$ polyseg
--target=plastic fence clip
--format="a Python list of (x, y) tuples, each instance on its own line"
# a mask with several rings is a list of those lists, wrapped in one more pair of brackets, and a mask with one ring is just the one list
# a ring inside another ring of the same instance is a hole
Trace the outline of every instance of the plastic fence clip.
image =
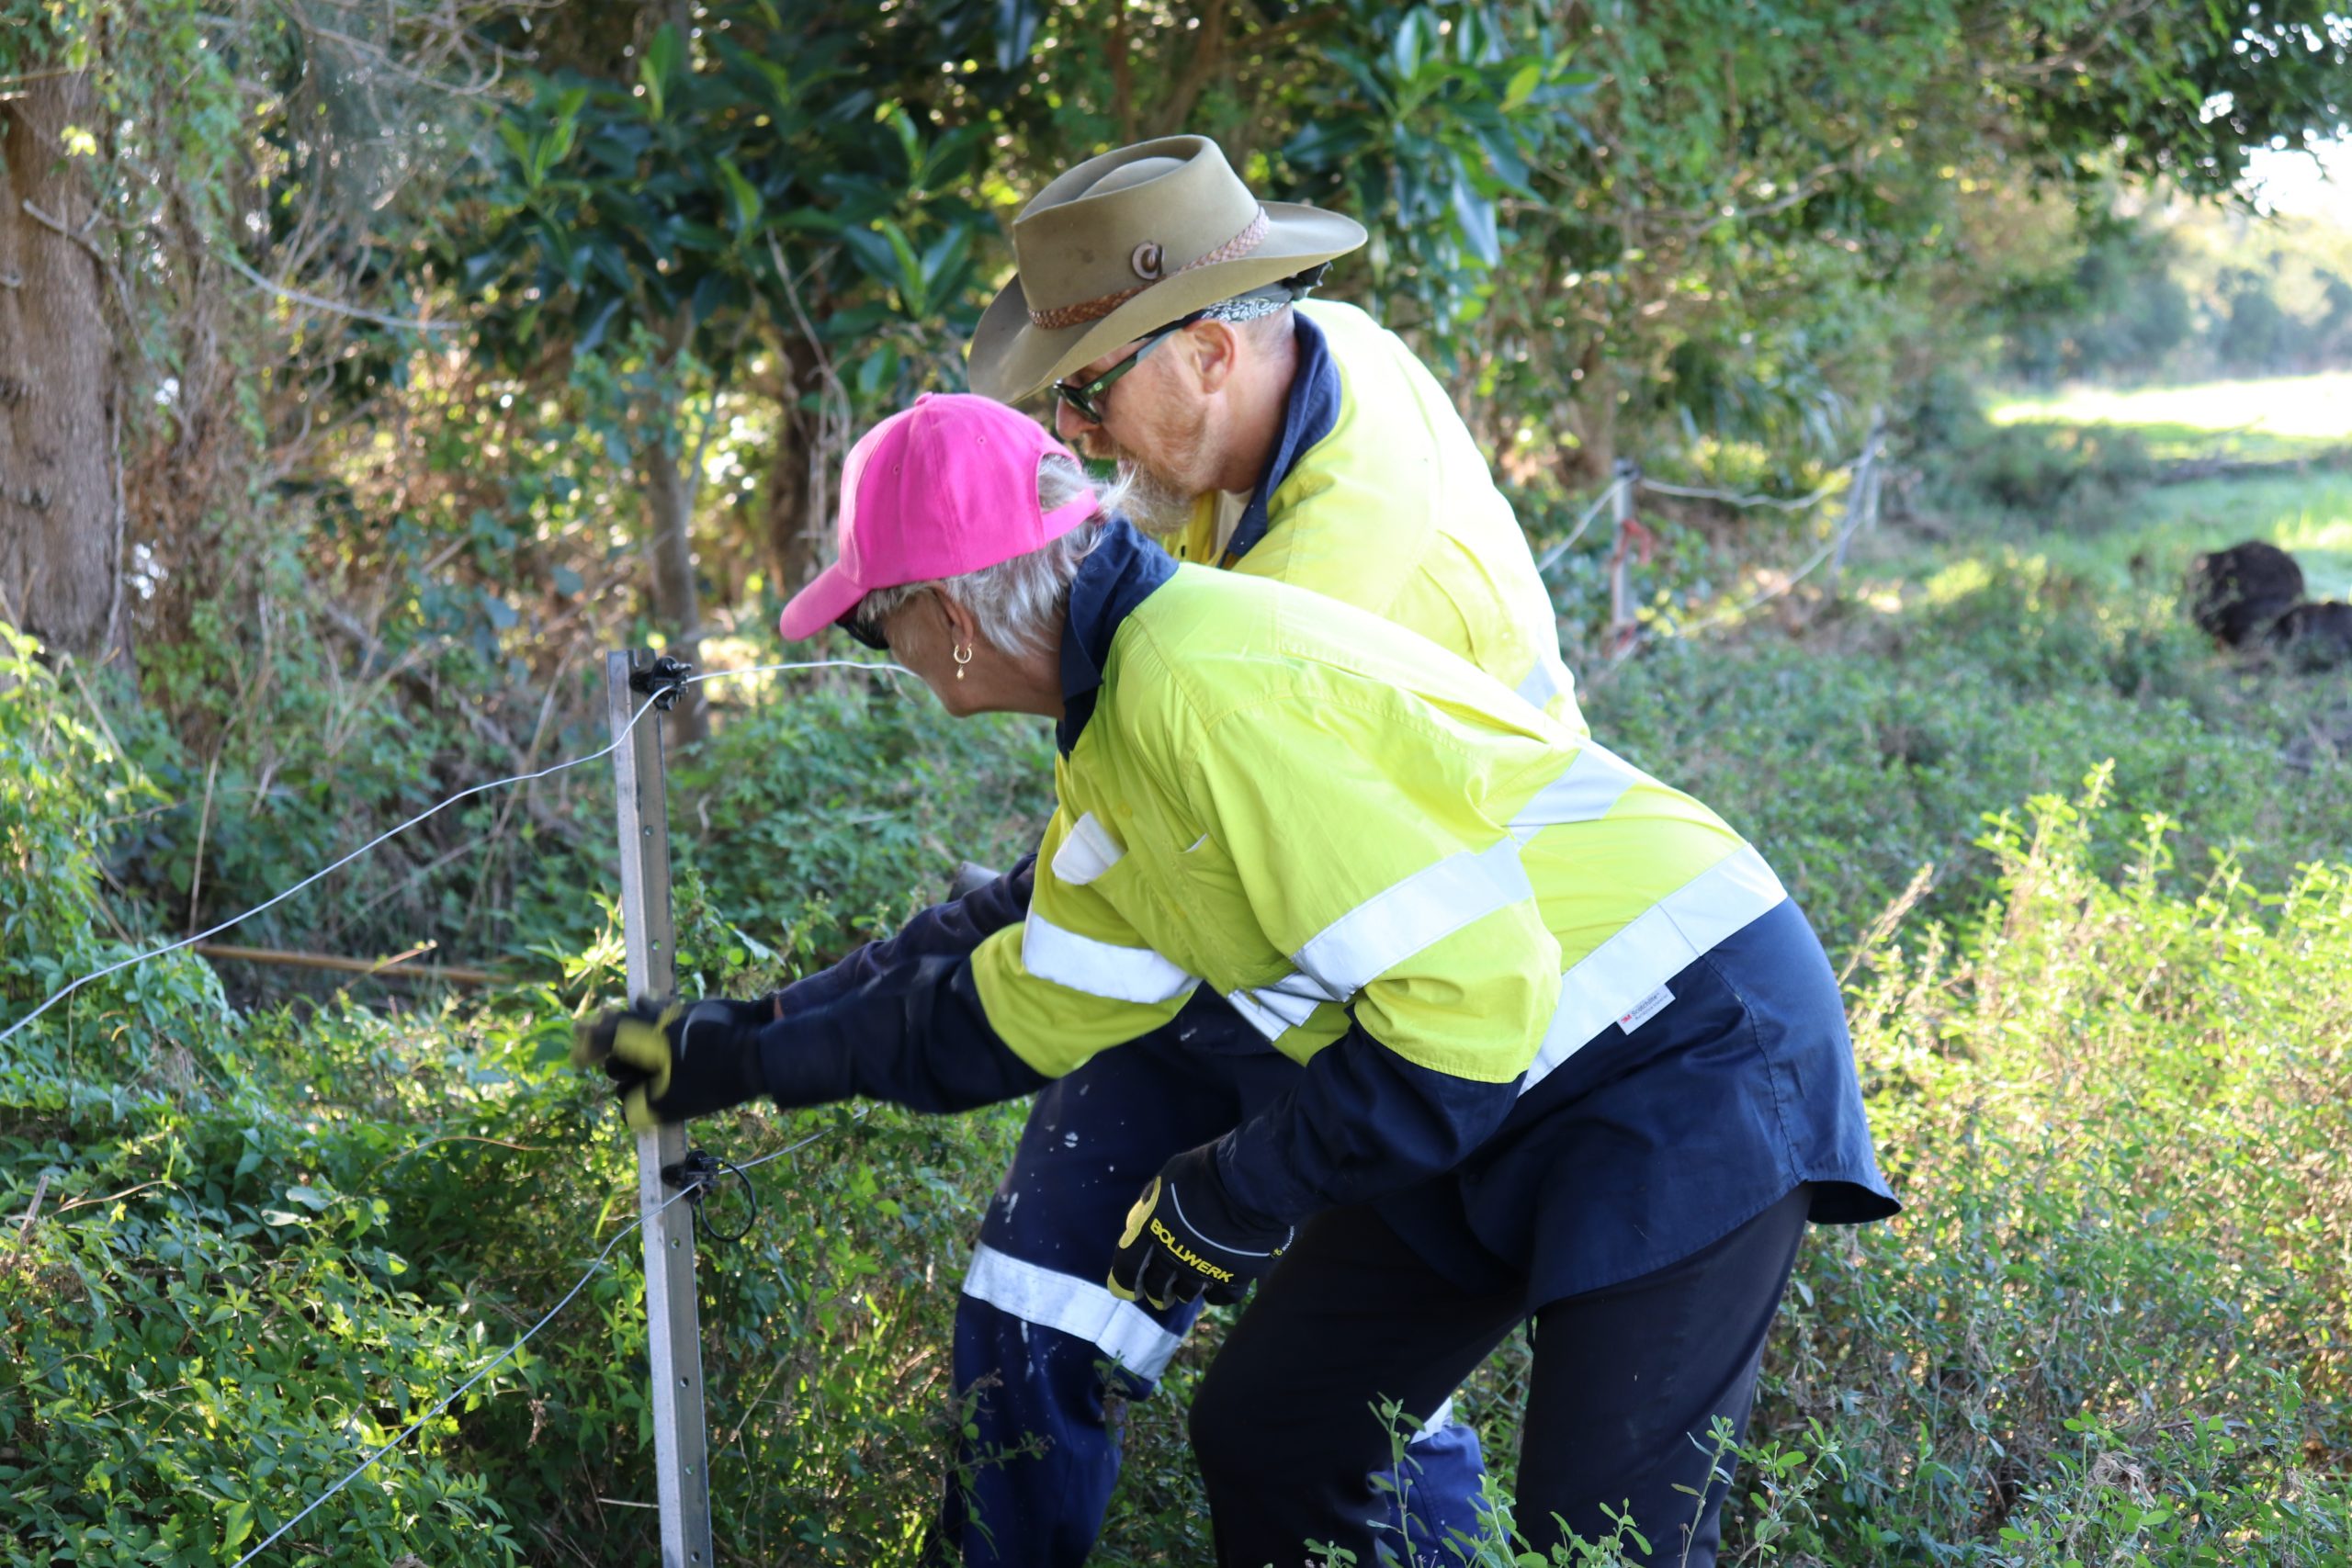
[(687, 685), (692, 683), (694, 665), (663, 653), (648, 667), (630, 671), (628, 689), (650, 696), (655, 706), (664, 712), (672, 710)]
[[(679, 1189), (693, 1212), (697, 1231), (710, 1240), (740, 1244), (756, 1224), (760, 1209), (755, 1188), (743, 1168), (698, 1148), (690, 1150), (681, 1161), (664, 1166), (660, 1172), (664, 1184)], [(731, 1174), (741, 1186), (751, 1211), (741, 1226), (731, 1232), (722, 1231), (711, 1223), (704, 1207), (704, 1198), (716, 1190), (722, 1173)]]

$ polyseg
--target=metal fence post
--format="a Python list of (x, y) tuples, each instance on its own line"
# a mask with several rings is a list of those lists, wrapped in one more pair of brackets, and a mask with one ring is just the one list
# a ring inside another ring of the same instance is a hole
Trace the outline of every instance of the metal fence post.
[(1634, 516), (1634, 491), (1641, 475), (1638, 464), (1632, 459), (1620, 457), (1612, 465), (1613, 488), (1611, 497), (1613, 525), (1613, 539), (1609, 569), (1611, 619), (1607, 646), (1611, 658), (1625, 652), (1638, 633), (1631, 598), (1629, 555), (1633, 543), (1627, 536), (1627, 527)]
[(1849, 545), (1859, 529), (1877, 522), (1880, 454), (1883, 437), (1883, 412), (1874, 409), (1867, 435), (1839, 524), (1829, 567), (1828, 597), (1836, 598)]
[[(662, 1568), (711, 1568), (713, 1562), (692, 1204), (670, 1202), (662, 1168), (683, 1162), (686, 1147), (683, 1128), (667, 1126), (637, 1139), (658, 1501)], [(634, 650), (607, 653), (608, 719), (617, 744), (613, 752), (618, 826), (627, 985), (629, 997), (667, 997), (675, 987), (672, 900), (661, 714), (658, 709), (631, 728), (631, 718), (649, 699), (645, 686), (632, 687), (632, 674), (651, 673), (653, 655)]]

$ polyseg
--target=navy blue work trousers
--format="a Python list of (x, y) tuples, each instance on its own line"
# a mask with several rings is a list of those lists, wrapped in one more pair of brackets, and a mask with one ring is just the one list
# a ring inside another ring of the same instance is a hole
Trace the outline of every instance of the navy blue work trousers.
[[(1307, 1541), (1346, 1547), (1367, 1564), (1394, 1539), (1393, 1501), (1366, 1482), (1390, 1453), (1390, 1431), (1372, 1407), (1395, 1399), (1409, 1413), (1433, 1408), (1529, 1314), (1523, 1285), (1487, 1293), (1464, 1289), (1427, 1263), (1367, 1206), (1328, 1211), (1310, 1220), (1236, 1325), (1196, 1394), (1191, 1414), (1192, 1438), (1208, 1486), (1220, 1568), (1263, 1568), (1308, 1561)], [(1731, 1465), (1711, 1437), (1717, 1418), (1744, 1432), (1765, 1338), (1789, 1277), (1815, 1192), (1804, 1185), (1708, 1247), (1650, 1274), (1541, 1306), (1532, 1316), (1532, 1373), (1523, 1422), (1516, 1527), (1545, 1559), (1566, 1528), (1587, 1540), (1607, 1540), (1614, 1528), (1606, 1508), (1629, 1516), (1652, 1550), (1623, 1543), (1628, 1561), (1713, 1568)]]

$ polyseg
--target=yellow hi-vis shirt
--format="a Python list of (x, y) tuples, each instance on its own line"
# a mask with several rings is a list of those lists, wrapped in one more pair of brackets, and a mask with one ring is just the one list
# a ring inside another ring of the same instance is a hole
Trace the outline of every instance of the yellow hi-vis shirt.
[(1057, 767), (1057, 809), (1042, 842), (1027, 921), (995, 932), (974, 953), (974, 978), (989, 1026), (1022, 1061), (1050, 1077), (1167, 1023), (1199, 984), (1219, 990), (1285, 1055), (1305, 1063), (1348, 1032), (1350, 1013), (1370, 1043), (1422, 1070), (1476, 1084), (1532, 1086), (1689, 964), (1785, 897), (1763, 860), (1706, 807), (1641, 773), (1466, 664), (1351, 605), (1240, 574), (1177, 567), (1117, 525), (1080, 570), (1062, 652), (1068, 705)]
[(1216, 495), (1204, 496), (1188, 528), (1166, 544), (1177, 559), (1216, 565), (1313, 590), (1404, 626), (1467, 660), (1579, 734), (1586, 732), (1570, 674), (1559, 654), (1556, 616), (1522, 532), (1478, 447), (1443, 389), (1401, 340), (1351, 305), (1317, 301), (1295, 306), (1299, 357), (1274, 457), (1229, 542), (1219, 550)]

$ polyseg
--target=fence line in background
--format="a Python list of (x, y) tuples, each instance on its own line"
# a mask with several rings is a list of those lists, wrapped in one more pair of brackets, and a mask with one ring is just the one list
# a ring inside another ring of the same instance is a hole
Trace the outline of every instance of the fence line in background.
[(1884, 431), (1882, 414), (1874, 409), (1862, 453), (1858, 460), (1853, 492), (1836, 538), (1829, 580), (1831, 595), (1836, 595), (1849, 544), (1859, 527), (1876, 525), (1883, 470), (1880, 460)]
[[(1547, 549), (1535, 564), (1540, 573), (1555, 564), (1605, 510), (1612, 510), (1614, 527), (1610, 560), (1611, 604), (1610, 637), (1612, 658), (1622, 659), (1641, 640), (1631, 602), (1629, 552), (1639, 551), (1645, 562), (1651, 536), (1639, 523), (1631, 502), (1634, 489), (1741, 507), (1766, 507), (1791, 513), (1816, 505), (1836, 489), (1834, 479), (1803, 497), (1784, 498), (1674, 484), (1647, 478), (1632, 460), (1620, 458), (1610, 484), (1588, 508), (1566, 536)], [(392, 839), (477, 794), (547, 777), (614, 754), (655, 700), (650, 697), (636, 710), (626, 728), (603, 749), (537, 770), (468, 787), (429, 807), (251, 908), (192, 935), (164, 944), (76, 978), (0, 1032), (2, 1044), (51, 1008), (92, 983), (161, 956), (196, 945), (268, 910)], [(1875, 518), (1879, 500), (1883, 423), (1875, 412), (1862, 453), (1832, 469), (1832, 476), (1853, 472), (1847, 511), (1826, 555), (1816, 555), (1776, 589), (1681, 631), (1684, 636), (1727, 621), (1786, 592), (1831, 556), (1841, 568), (1846, 548), (1860, 525)], [(880, 660), (825, 660), (785, 662), (691, 675), (684, 685), (774, 672), (840, 668), (911, 675), (904, 667)]]
[(1777, 585), (1702, 620), (1675, 629), (1674, 636), (1686, 637), (1739, 619), (1756, 608), (1787, 593), (1826, 561), (1830, 563), (1833, 594), (1849, 546), (1857, 532), (1877, 522), (1883, 482), (1884, 428), (1883, 414), (1874, 409), (1861, 451), (1829, 470), (1829, 479), (1804, 495), (1791, 497), (1678, 484), (1648, 478), (1633, 459), (1618, 458), (1609, 485), (1587, 508), (1566, 536), (1535, 559), (1539, 574), (1552, 569), (1605, 509), (1612, 513), (1612, 538), (1605, 559), (1611, 607), (1603, 646), (1611, 665), (1623, 661), (1647, 639), (1632, 597), (1631, 572), (1634, 557), (1646, 565), (1657, 536), (1637, 517), (1633, 498), (1637, 490), (1684, 499), (1709, 501), (1735, 508), (1769, 508), (1790, 515), (1815, 508), (1838, 491), (1838, 477), (1850, 474), (1844, 511), (1830, 538)]
[(1535, 562), (1539, 574), (1550, 569), (1582, 536), (1600, 513), (1613, 502), (1627, 482), (1625, 476), (1620, 474), (1612, 476), (1610, 486), (1589, 505), (1567, 536), (1556, 544), (1549, 547)]

